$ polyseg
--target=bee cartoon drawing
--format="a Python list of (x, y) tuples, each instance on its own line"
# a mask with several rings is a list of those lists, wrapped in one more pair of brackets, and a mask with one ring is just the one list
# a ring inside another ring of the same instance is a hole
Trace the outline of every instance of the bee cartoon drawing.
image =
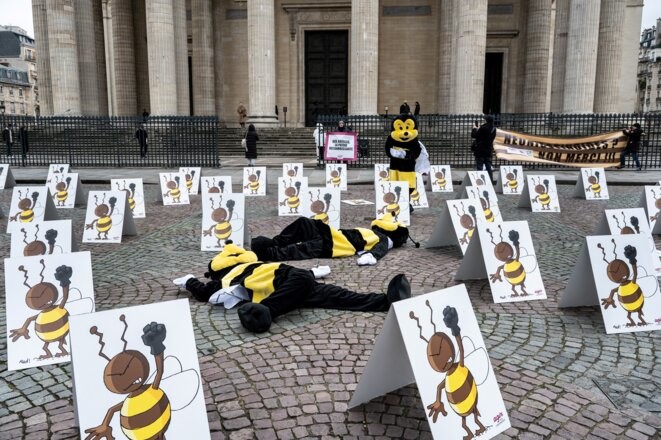
[[(637, 261), (637, 249), (630, 245), (625, 246), (623, 254), (631, 266), (632, 272), (625, 261), (617, 258), (617, 247), (615, 239), (611, 239), (614, 259), (609, 262), (606, 257), (606, 250), (601, 243), (596, 244), (602, 253), (602, 258), (606, 265), (606, 273), (609, 280), (619, 286), (611, 290), (608, 298), (601, 298), (601, 304), (606, 311), (609, 307), (616, 308), (614, 297), (616, 292), (619, 304), (627, 313), (627, 318), (629, 322), (625, 324), (626, 327), (643, 326), (649, 325), (643, 318), (643, 309), (645, 298), (654, 295), (658, 289), (658, 284), (655, 275), (639, 277)], [(637, 324), (632, 317), (632, 313), (637, 313), (639, 322)]]
[(297, 176), (299, 167), (296, 165), (286, 164), (286, 175), (285, 177), (293, 178)]
[(661, 194), (660, 192), (660, 196), (657, 197), (655, 192), (654, 189), (651, 189), (652, 196), (653, 196), (655, 200), (654, 205), (655, 209), (657, 209), (657, 212), (652, 216), (650, 216), (650, 222), (654, 222), (658, 219), (660, 214), (661, 214)]
[(126, 181), (124, 180), (123, 184), (123, 188), (120, 188), (119, 182), (115, 182), (118, 190), (124, 191), (126, 194), (129, 206), (129, 209), (133, 212), (136, 206), (135, 195), (136, 187), (136, 183), (130, 182), (128, 190), (126, 187)]
[[(488, 374), (488, 358), (484, 349), (477, 349), (465, 355), (464, 340), (468, 346), (472, 346), (472, 341), (466, 337), (462, 338), (457, 311), (454, 307), (446, 306), (443, 311), (443, 321), (446, 327), (450, 329), (457, 346), (457, 350), (451, 338), (445, 333), (437, 330), (436, 325), (433, 320), (433, 310), (428, 299), (426, 304), (430, 311), (430, 320), (435, 332), (428, 340), (422, 335), (423, 331), (419, 319), (412, 310), (408, 316), (417, 323), (419, 330), (419, 336), (427, 345), (427, 357), (429, 364), (433, 370), (439, 373), (445, 373), (445, 377), (437, 387), (435, 401), (426, 407), (429, 411), (428, 416), (436, 424), (439, 414), (447, 418), (448, 413), (442, 400), (444, 389), (448, 404), (454, 413), (462, 418), (462, 426), (467, 434), (463, 440), (469, 440), (484, 433), (486, 429), (480, 420), (481, 415), (478, 407), (479, 387), (486, 381)], [(472, 415), (477, 428), (473, 432), (465, 420)], [(466, 365), (470, 361), (471, 369)], [(479, 363), (479, 366), (472, 366)]]
[(505, 177), (507, 181), (506, 183), (508, 188), (510, 189), (510, 193), (518, 193), (518, 188), (519, 184), (518, 179), (518, 169), (516, 168), (511, 168), (508, 172), (507, 170)]
[(213, 178), (211, 186), (209, 183), (209, 180), (206, 181), (207, 185), (207, 192), (211, 194), (224, 194), (225, 190), (225, 183), (222, 179), (217, 184), (215, 178)]
[[(500, 233), (500, 242), (496, 243), (491, 229), (486, 229), (491, 238), (491, 242), (494, 246), (494, 257), (504, 264), (497, 267), (496, 272), (490, 275), (491, 283), (502, 282), (501, 273), (502, 271), (506, 281), (511, 285), (512, 297), (525, 296), (530, 295), (526, 290), (525, 284), (527, 272), (533, 272), (525, 269), (523, 262), (524, 255), (522, 255), (519, 238), (519, 232), (511, 229), (507, 235), (512, 245), (502, 239), (502, 226), (498, 225)], [(524, 256), (528, 259), (534, 256)], [(520, 293), (515, 289), (519, 287)]]
[(94, 194), (95, 206), (94, 214), (97, 218), (90, 223), (85, 225), (85, 229), (89, 230), (96, 227), (97, 233), (97, 239), (102, 239), (100, 234), (104, 234), (104, 240), (108, 240), (108, 234), (113, 225), (112, 218), (117, 200), (117, 197), (110, 197), (108, 201), (108, 205), (105, 204), (105, 192), (100, 205), (98, 202), (98, 196)]
[(243, 187), (250, 190), (250, 194), (258, 194), (260, 186), (260, 180), (261, 170), (252, 170), (248, 169), (248, 183)]
[(36, 191), (31, 194), (31, 199), (27, 198), (29, 192), (29, 188), (26, 188), (25, 192), (25, 196), (22, 195), (22, 191), (18, 190), (19, 199), (20, 199), (17, 205), (20, 211), (15, 214), (16, 215), (10, 217), (10, 221), (17, 221), (17, 220), (21, 223), (26, 223), (34, 221), (34, 209), (37, 203), (37, 200), (40, 194)]
[(472, 190), (470, 191), (475, 198), (479, 198), (484, 214), (486, 222), (489, 223), (494, 223), (495, 219), (494, 213), (491, 207), (490, 199), (488, 191), (483, 191), (482, 195), (481, 197)]
[(387, 192), (385, 185), (382, 185), (383, 192), (384, 194), (382, 199), (385, 204), (382, 208), (377, 211), (378, 214), (390, 214), (393, 218), (393, 222), (397, 222), (401, 209), (399, 203), (400, 198), (401, 194), (401, 186), (395, 186), (393, 194), (392, 190), (392, 186), (390, 183)]
[(65, 168), (64, 166), (60, 166), (54, 165), (54, 167), (53, 165), (49, 174), (49, 178), (47, 179), (46, 183), (50, 183), (51, 182), (53, 178), (57, 177), (57, 175), (61, 175), (65, 173)]
[[(142, 351), (127, 349), (128, 342), (125, 338), (128, 327), (126, 316), (122, 314), (119, 319), (124, 325), (124, 330), (120, 339), (123, 343), (123, 349), (111, 359), (103, 351), (106, 344), (103, 340), (103, 335), (95, 325), (90, 328), (90, 334), (97, 336), (101, 347), (98, 355), (108, 361), (103, 373), (103, 382), (107, 390), (113, 393), (126, 396), (122, 401), (110, 407), (100, 425), (85, 430), (88, 440), (113, 439), (111, 422), (116, 412), (120, 412), (119, 423), (123, 434), (129, 439), (164, 439), (174, 413), (192, 403), (199, 391), (200, 380), (196, 370), (187, 370), (168, 375), (168, 363), (171, 359), (181, 367), (180, 360), (171, 356), (164, 357), (167, 330), (165, 325), (153, 322), (144, 326), (141, 338), (145, 346), (149, 347), (156, 366), (155, 374), (150, 375), (150, 368), (148, 360)], [(175, 380), (182, 382), (180, 388), (186, 391), (191, 397), (177, 393), (166, 393), (168, 383)]]
[(296, 181), (292, 187), (292, 182), (290, 178), (289, 185), (284, 189), (284, 194), (286, 197), (281, 203), (280, 201), (280, 206), (287, 206), (289, 209), (289, 213), (298, 213), (298, 208), (300, 205), (300, 200), (299, 196), (301, 185), (301, 181)]
[(181, 196), (180, 183), (180, 176), (175, 175), (173, 180), (167, 180), (166, 176), (163, 177), (166, 182), (166, 186), (168, 190), (167, 192), (163, 194), (163, 198), (171, 197), (173, 203), (180, 203)]
[(639, 219), (635, 216), (631, 216), (630, 219), (631, 227), (627, 225), (626, 220), (625, 212), (621, 212), (622, 216), (622, 227), (620, 224), (619, 220), (615, 214), (612, 215), (612, 217), (615, 221), (618, 229), (620, 230), (620, 234), (623, 235), (636, 234), (640, 234), (640, 230)]
[(330, 173), (330, 177), (331, 177), (327, 182), (327, 184), (333, 185), (335, 187), (340, 187), (342, 181), (341, 176), (342, 167), (338, 167), (338, 168), (334, 168)]
[(222, 207), (222, 197), (221, 197), (218, 208), (215, 207), (214, 198), (210, 198), (212, 210), (211, 217), (214, 223), (208, 229), (203, 232), (203, 236), (211, 236), (212, 232), (217, 240), (217, 246), (222, 246), (224, 241), (229, 239), (232, 233), (232, 227), (231, 222), (234, 210), (235, 202), (234, 200), (228, 200), (226, 204), (226, 209)]
[(384, 167), (378, 174), (380, 182), (381, 181), (388, 181), (390, 177), (390, 168), (388, 167)]
[(194, 169), (189, 171), (189, 172), (185, 174), (185, 185), (189, 194), (191, 193), (191, 190), (193, 185), (195, 173)]
[(487, 179), (485, 174), (479, 174), (481, 175), (476, 175), (475, 184), (477, 186), (481, 186), (486, 185)]
[(33, 286), (28, 285), (28, 272), (23, 265), (19, 266), (18, 270), (24, 273), (24, 280), (23, 285), (29, 289), (25, 297), (25, 303), (30, 309), (40, 311), (37, 315), (28, 317), (21, 328), (10, 330), (9, 338), (14, 342), (21, 338), (30, 339), (28, 327), (33, 320), (35, 322), (34, 329), (38, 338), (44, 342), (42, 349), (44, 353), (37, 360), (53, 359), (53, 355), (49, 348), (50, 343), (58, 343), (59, 352), (54, 355), (56, 357), (66, 356), (70, 354), (65, 347), (69, 330), (69, 312), (65, 307), (69, 298), (70, 280), (74, 270), (69, 266), (63, 265), (56, 268), (54, 276), (62, 288), (62, 300), (56, 305), (59, 295), (57, 287), (51, 283), (44, 281), (43, 273), (46, 268), (43, 258), (40, 262), (42, 269), (40, 273), (41, 282)]
[(477, 219), (475, 207), (471, 205), (468, 206), (468, 210), (469, 214), (466, 214), (465, 207), (462, 201), (461, 205), (464, 212), (463, 214), (460, 213), (457, 205), (454, 205), (455, 210), (459, 219), (461, 225), (466, 231), (460, 239), (460, 244), (468, 244), (474, 233), (477, 223)]
[(312, 191), (309, 192), (310, 198), (310, 211), (314, 214), (311, 218), (315, 220), (321, 220), (325, 224), (330, 224), (328, 213), (332, 197), (332, 193), (326, 193), (324, 196), (324, 201), (320, 201), (320, 194), (321, 190), (319, 188), (317, 196), (315, 201)]
[[(534, 190), (537, 195), (531, 200), (533, 203), (537, 202), (541, 204), (543, 210), (551, 210), (550, 205), (551, 201), (551, 197), (549, 194), (549, 183), (550, 183), (548, 179), (541, 181), (541, 177), (538, 177), (538, 183), (534, 186)], [(533, 182), (534, 184), (534, 179), (531, 179)]]
[(434, 178), (435, 176), (435, 182), (434, 180), (435, 185), (437, 185), (439, 189), (444, 190), (445, 190), (447, 185), (446, 176), (446, 170), (445, 168), (441, 168), (440, 170), (435, 173)]
[(48, 243), (48, 247), (44, 242), (37, 239), (39, 231), (39, 226), (37, 223), (35, 226), (36, 230), (33, 242), (27, 242), (27, 231), (23, 228), (20, 229), (24, 236), (23, 241), (26, 245), (23, 251), (23, 256), (34, 256), (52, 254), (55, 248), (56, 239), (58, 234), (58, 231), (54, 229), (50, 229), (45, 232), (45, 239)]
[(410, 204), (414, 206), (421, 206), (421, 200), (420, 202), (421, 196), (416, 186), (416, 187), (410, 195)]
[[(590, 185), (585, 189), (586, 193), (591, 192), (595, 198), (600, 198), (601, 194), (602, 188), (599, 182), (599, 171), (593, 170), (585, 170), (587, 178), (587, 180)], [(594, 172), (591, 175), (590, 172)]]
[(53, 196), (53, 200), (58, 202), (56, 206), (65, 206), (66, 201), (68, 197), (68, 190), (72, 179), (69, 175), (64, 181), (59, 181), (59, 175), (55, 175), (56, 182), (55, 188), (56, 192)]

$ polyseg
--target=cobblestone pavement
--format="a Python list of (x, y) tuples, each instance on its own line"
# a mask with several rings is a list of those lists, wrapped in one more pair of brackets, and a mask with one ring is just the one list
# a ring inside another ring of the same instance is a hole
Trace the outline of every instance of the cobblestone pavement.
[[(661, 401), (661, 339), (658, 332), (606, 335), (598, 307), (559, 310), (556, 306), (576, 260), (583, 236), (593, 233), (603, 208), (635, 206), (642, 189), (631, 186), (611, 186), (611, 200), (594, 202), (570, 198), (574, 187), (560, 185), (562, 214), (534, 214), (516, 207), (516, 199), (499, 196), (505, 220), (528, 220), (548, 293), (548, 300), (494, 305), (486, 280), (466, 283), (513, 425), (501, 438), (629, 438), (636, 439), (659, 438)], [(256, 336), (242, 329), (235, 312), (191, 301), (210, 429), (214, 439), (370, 438), (422, 439), (431, 437), (417, 390), (413, 384), (350, 411), (346, 407), (369, 357), (386, 314), (301, 309), (277, 320), (269, 333)], [(199, 252), (201, 206), (199, 197), (188, 207), (162, 207), (156, 185), (146, 185), (148, 219), (137, 221), (139, 236), (127, 237), (121, 245), (81, 245), (79, 249), (92, 251), (97, 311), (186, 297), (170, 280), (189, 272), (201, 276), (212, 254)], [(77, 438), (72, 404), (70, 364), (6, 372), (7, 347), (4, 335), (0, 343), (0, 439)], [(416, 249), (411, 244), (389, 253), (376, 267), (358, 268), (353, 258), (294, 262), (299, 268), (328, 263), (333, 270), (327, 281), (363, 292), (384, 290), (392, 273), (406, 272), (416, 295), (454, 285), (453, 277), (461, 261), (458, 248)], [(247, 215), (250, 232), (273, 236), (293, 218), (277, 216), (273, 185), (268, 197), (247, 199)], [(442, 199), (453, 196), (428, 193), (432, 209), (417, 209), (413, 215), (412, 236), (425, 241), (441, 211)], [(373, 206), (351, 207), (343, 204), (342, 221), (343, 227), (364, 226), (373, 218)], [(84, 207), (59, 212), (74, 221), (74, 240), (81, 243)], [(343, 197), (373, 199), (373, 191), (370, 185), (353, 186)], [(9, 256), (9, 236), (0, 235), (0, 254)], [(1, 191), (0, 204), (6, 211), (12, 191)], [(6, 329), (3, 299), (0, 327)], [(87, 189), (102, 189), (106, 186), (87, 184)]]

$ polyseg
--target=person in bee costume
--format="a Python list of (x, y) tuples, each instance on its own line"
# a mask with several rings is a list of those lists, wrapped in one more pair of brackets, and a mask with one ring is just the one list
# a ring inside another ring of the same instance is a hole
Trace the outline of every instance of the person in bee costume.
[(318, 267), (311, 270), (298, 268), (281, 263), (265, 263), (260, 261), (255, 253), (228, 242), (222, 251), (211, 260), (208, 267), (209, 271), (204, 275), (211, 280), (205, 283), (190, 275), (174, 280), (175, 285), (187, 289), (197, 300), (217, 304), (223, 303), (226, 308), (231, 308), (238, 304), (243, 303), (238, 309), (239, 320), (247, 330), (258, 333), (267, 331), (270, 327), (273, 319), (295, 309), (303, 307), (310, 308), (314, 307), (332, 309), (369, 312), (387, 311), (392, 303), (411, 296), (409, 282), (403, 274), (397, 275), (390, 281), (386, 294), (378, 293), (358, 293), (330, 284), (319, 283), (315, 280), (331, 273), (329, 267)]
[[(402, 114), (393, 120), (391, 127), (391, 132), (385, 143), (385, 153), (390, 159), (390, 169), (389, 180), (394, 181), (403, 181), (408, 182), (409, 188), (409, 194), (413, 193), (416, 189), (416, 181), (417, 183), (415, 168), (417, 159), (421, 153), (421, 147), (418, 138), (417, 122), (414, 117), (406, 114)], [(413, 213), (413, 208), (410, 204), (409, 210)]]
[[(387, 213), (383, 218), (374, 220), (371, 224), (371, 228), (337, 229), (331, 227), (320, 220), (316, 220), (304, 217), (300, 217), (283, 229), (281, 233), (272, 238), (261, 236), (253, 238), (250, 246), (261, 261), (284, 261), (301, 260), (317, 258), (336, 258), (356, 255), (360, 255), (357, 261), (357, 265), (374, 265), (392, 248), (401, 247), (410, 237), (408, 228), (399, 222), (393, 223), (391, 214)], [(420, 245), (411, 239), (417, 248)]]

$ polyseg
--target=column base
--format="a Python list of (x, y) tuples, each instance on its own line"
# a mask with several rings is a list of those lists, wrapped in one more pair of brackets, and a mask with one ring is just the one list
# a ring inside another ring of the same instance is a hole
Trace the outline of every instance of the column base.
[(253, 124), (256, 128), (260, 127), (265, 128), (276, 128), (280, 126), (280, 122), (275, 115), (249, 115), (246, 122), (248, 124)]

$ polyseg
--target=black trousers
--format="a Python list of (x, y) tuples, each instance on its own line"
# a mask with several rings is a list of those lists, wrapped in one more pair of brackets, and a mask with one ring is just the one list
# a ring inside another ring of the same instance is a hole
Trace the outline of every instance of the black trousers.
[(266, 237), (257, 237), (251, 241), (251, 250), (256, 253), (259, 259), (265, 261), (286, 261), (303, 260), (315, 258), (328, 258), (332, 255), (325, 255), (324, 250), (324, 238), (317, 228), (317, 224), (314, 220), (304, 217), (299, 217), (294, 221), (282, 230), (280, 234), (270, 239)]
[(140, 142), (140, 155), (141, 157), (145, 157), (147, 153), (148, 144), (146, 143)]
[(7, 155), (10, 156), (12, 156), (12, 152), (13, 142), (6, 142), (7, 151)]
[(493, 183), (493, 179), (492, 162), (491, 157), (475, 157), (476, 167), (476, 171), (480, 171), (484, 168), (487, 172), (490, 177), (490, 178)]

